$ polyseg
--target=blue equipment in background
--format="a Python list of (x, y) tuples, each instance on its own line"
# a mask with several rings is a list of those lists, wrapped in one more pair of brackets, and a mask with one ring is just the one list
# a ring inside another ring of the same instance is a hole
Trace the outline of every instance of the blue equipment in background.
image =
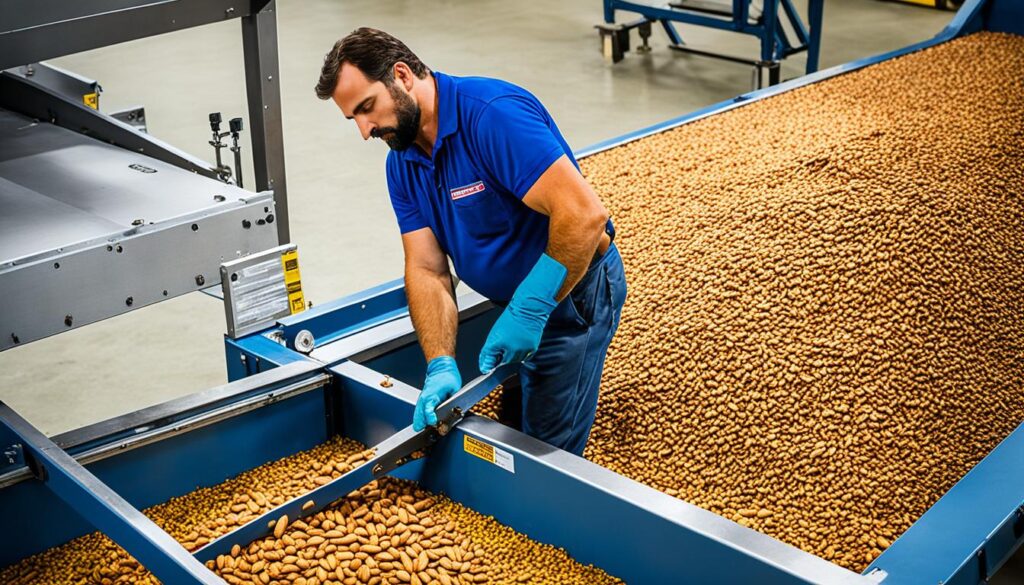
[[(636, 29), (642, 42), (637, 52), (650, 52), (648, 40), (652, 33), (652, 23), (659, 23), (669, 37), (671, 49), (682, 52), (725, 60), (752, 66), (753, 89), (764, 87), (764, 71), (768, 72), (768, 85), (774, 85), (780, 82), (780, 66), (783, 59), (800, 52), (807, 51), (806, 74), (817, 71), (820, 46), (822, 16), (824, 0), (808, 0), (808, 27), (803, 21), (791, 0), (765, 0), (756, 4), (751, 0), (672, 0), (668, 2), (642, 2), (638, 0), (603, 0), (605, 23), (596, 26), (601, 38), (603, 55), (611, 63), (618, 63), (630, 49), (630, 31)], [(685, 24), (750, 35), (759, 39), (760, 51), (758, 58), (745, 58), (693, 47), (686, 45), (675, 24)], [(642, 18), (625, 24), (615, 24), (616, 10), (640, 14)]]

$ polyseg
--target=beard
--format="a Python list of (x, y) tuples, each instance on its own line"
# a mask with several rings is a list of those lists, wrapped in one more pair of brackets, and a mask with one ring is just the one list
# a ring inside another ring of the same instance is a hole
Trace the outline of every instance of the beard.
[(413, 144), (419, 130), (421, 111), (418, 105), (412, 97), (399, 89), (396, 83), (387, 87), (395, 103), (395, 111), (397, 119), (397, 126), (378, 128), (371, 131), (371, 136), (383, 139), (392, 150), (403, 151)]

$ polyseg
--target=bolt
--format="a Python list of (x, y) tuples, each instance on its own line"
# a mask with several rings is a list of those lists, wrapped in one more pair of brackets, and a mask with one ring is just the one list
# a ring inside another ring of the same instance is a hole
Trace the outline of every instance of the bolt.
[(116, 248), (117, 253), (122, 253), (123, 251), (123, 247), (120, 245), (119, 244)]
[(130, 296), (126, 298), (126, 305), (130, 307), (131, 306), (133, 305), (133, 297)]
[(232, 282), (236, 282), (238, 279), (238, 274), (236, 273), (232, 273), (230, 277), (230, 279)]
[(266, 222), (269, 223), (273, 223), (274, 219), (274, 215), (270, 214), (266, 216)]
[(139, 218), (141, 219), (136, 219), (132, 221), (132, 225), (135, 226), (139, 226), (144, 224), (145, 223), (144, 219)]
[(64, 321), (65, 325), (69, 327), (72, 326), (73, 320), (73, 319), (72, 315), (68, 314), (67, 316), (66, 314)]
[(389, 375), (385, 375), (385, 378), (380, 382), (380, 386), (385, 388), (389, 388), (393, 386), (393, 383), (392, 383)]
[(20, 339), (19, 338), (16, 334), (12, 333), (11, 336), (11, 337), (13, 344), (18, 344), (20, 343)]
[(106, 248), (108, 252), (113, 250), (113, 246), (109, 245), (107, 245)]
[(226, 17), (232, 17), (235, 11), (234, 7), (230, 7), (225, 10), (225, 13)]
[(199, 228), (198, 224), (193, 223), (191, 226), (192, 231), (198, 231), (199, 229)]
[(221, 195), (214, 195), (214, 200), (217, 202), (223, 202), (226, 200), (225, 196)]
[(195, 281), (197, 285), (201, 286), (205, 284), (205, 280), (204, 276), (200, 274), (195, 277)]
[(249, 229), (252, 225), (250, 221), (246, 219), (242, 220), (242, 227), (245, 229)]
[(60, 264), (59, 262), (55, 262), (53, 266), (54, 266), (54, 269), (58, 269), (60, 268)]
[(162, 293), (164, 297), (168, 296), (168, 292), (167, 290), (163, 290)]

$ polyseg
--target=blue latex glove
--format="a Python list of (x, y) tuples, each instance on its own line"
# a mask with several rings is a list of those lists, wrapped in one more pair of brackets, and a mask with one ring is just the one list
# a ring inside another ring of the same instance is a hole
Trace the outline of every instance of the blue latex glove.
[(424, 385), (416, 405), (413, 418), (413, 426), (415, 431), (421, 431), (427, 426), (433, 426), (438, 423), (435, 410), (439, 405), (458, 391), (462, 387), (461, 377), (454, 358), (450, 356), (440, 356), (431, 360), (428, 364)]
[(558, 303), (555, 298), (567, 277), (567, 268), (547, 254), (542, 254), (537, 263), (516, 290), (510, 302), (493, 326), (480, 353), (479, 366), (481, 373), (488, 373), (499, 365), (524, 361), (538, 348), (546, 322)]

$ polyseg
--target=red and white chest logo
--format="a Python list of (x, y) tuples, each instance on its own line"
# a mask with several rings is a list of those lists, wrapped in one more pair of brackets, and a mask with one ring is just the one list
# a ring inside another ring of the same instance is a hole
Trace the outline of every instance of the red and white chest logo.
[(482, 181), (477, 181), (477, 182), (461, 187), (450, 190), (452, 200), (457, 200), (463, 198), (482, 192), (486, 189)]

